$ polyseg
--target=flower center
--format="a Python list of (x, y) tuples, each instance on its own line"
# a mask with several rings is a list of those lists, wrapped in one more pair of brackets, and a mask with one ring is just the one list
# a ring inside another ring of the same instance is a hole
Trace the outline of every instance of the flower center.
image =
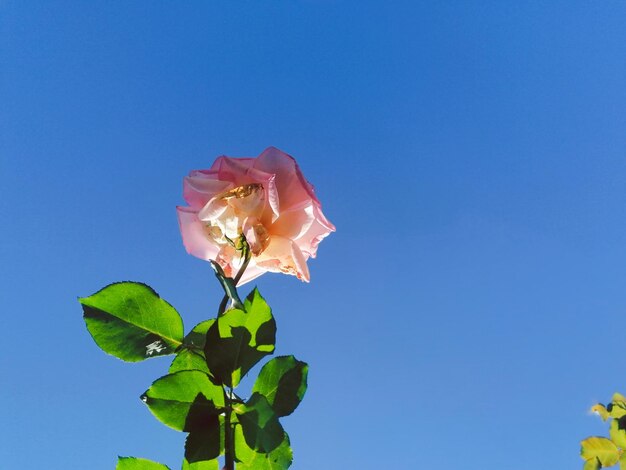
[(226, 200), (234, 198), (238, 199), (247, 198), (253, 194), (263, 190), (262, 184), (257, 183), (253, 183), (240, 186), (224, 192), (217, 196), (216, 197), (220, 199)]
[(262, 184), (254, 183), (239, 186), (214, 196), (200, 212), (199, 217), (203, 223), (206, 236), (218, 244), (223, 245), (227, 244), (236, 247), (241, 240), (242, 235), (245, 236), (254, 254), (257, 255), (265, 249), (269, 243), (269, 233), (260, 221), (265, 204), (266, 195)]

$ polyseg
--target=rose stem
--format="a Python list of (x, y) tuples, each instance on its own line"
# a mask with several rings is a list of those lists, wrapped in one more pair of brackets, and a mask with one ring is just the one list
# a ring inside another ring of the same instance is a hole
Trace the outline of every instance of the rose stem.
[[(236, 294), (236, 286), (239, 281), (242, 277), (250, 261), (251, 256), (247, 250), (244, 261), (241, 267), (238, 271), (232, 283), (235, 289)], [(229, 299), (232, 298), (234, 299), (230, 290), (223, 287), (226, 293), (221, 302), (218, 311), (218, 316), (222, 314), (226, 310), (226, 306)], [(240, 305), (242, 303), (239, 301)], [(235, 300), (239, 300), (238, 298)]]
[(227, 408), (226, 406), (225, 423), (225, 470), (235, 470), (233, 442), (233, 428), (231, 424), (232, 404), (232, 397), (233, 391), (230, 386), (228, 391), (225, 392)]

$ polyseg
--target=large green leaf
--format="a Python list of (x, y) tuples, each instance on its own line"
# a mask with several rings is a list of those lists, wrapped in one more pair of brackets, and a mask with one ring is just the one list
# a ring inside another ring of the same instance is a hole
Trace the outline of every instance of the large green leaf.
[(230, 309), (218, 318), (217, 322), (210, 326), (207, 332), (204, 350), (207, 364), (212, 374), (219, 382), (231, 387), (236, 387), (244, 375), (261, 359), (274, 351), (276, 329), (276, 325), (270, 308), (255, 288), (244, 302), (245, 311), (238, 309)]
[(185, 460), (191, 464), (212, 460), (217, 458), (221, 454), (223, 441), (222, 434), (222, 423), (218, 416), (213, 416), (208, 419), (204, 419), (202, 423), (199, 421), (194, 423), (185, 443)]
[(167, 466), (162, 464), (145, 459), (132, 457), (119, 457), (117, 463), (116, 470), (171, 470)]
[(109, 285), (91, 296), (78, 299), (83, 308), (86, 325), (96, 344), (106, 352), (125, 361), (136, 362), (152, 357), (171, 354), (182, 344), (184, 331), (182, 319), (176, 310), (147, 285), (134, 282), (122, 282)]
[(219, 470), (219, 461), (215, 459), (216, 460), (204, 461), (200, 461), (191, 463), (184, 459), (182, 467), (182, 470)]
[(202, 322), (195, 326), (191, 331), (184, 339), (182, 348), (180, 348), (169, 369), (169, 373), (173, 373), (182, 370), (198, 370), (209, 373), (203, 351), (208, 328), (217, 320), (211, 319)]
[(267, 400), (279, 417), (286, 416), (292, 413), (301, 401), (307, 389), (308, 364), (298, 361), (295, 357), (291, 356), (281, 356), (274, 358), (263, 366), (255, 383), (252, 391), (257, 392), (265, 396)]
[(194, 327), (185, 337), (183, 342), (184, 342), (185, 347), (201, 352), (204, 348), (206, 338), (206, 334), (209, 328), (215, 323), (216, 319), (210, 319), (201, 322)]
[(167, 375), (156, 380), (152, 385), (141, 397), (155, 417), (168, 426), (180, 431), (187, 431), (196, 427), (194, 423), (212, 419), (218, 415), (224, 406), (224, 393), (222, 387), (213, 383), (207, 374), (200, 371), (186, 370)]
[(581, 441), (581, 457), (587, 461), (597, 458), (603, 467), (608, 467), (616, 464), (620, 456), (619, 450), (611, 440), (603, 437), (591, 437)]
[(172, 373), (185, 370), (197, 370), (208, 374), (209, 372), (203, 353), (187, 349), (183, 349), (178, 352), (171, 365), (168, 372)]
[(292, 463), (293, 457), (288, 435), (284, 433), (283, 439), (279, 446), (268, 453), (260, 453), (250, 448), (247, 444), (241, 427), (237, 425), (234, 442), (236, 458), (240, 462), (236, 465), (238, 470), (281, 470), (288, 469)]
[(270, 453), (280, 445), (284, 438), (285, 433), (274, 410), (263, 395), (255, 392), (245, 404), (238, 404), (233, 407), (242, 429), (245, 440), (248, 446), (257, 452), (266, 453)]

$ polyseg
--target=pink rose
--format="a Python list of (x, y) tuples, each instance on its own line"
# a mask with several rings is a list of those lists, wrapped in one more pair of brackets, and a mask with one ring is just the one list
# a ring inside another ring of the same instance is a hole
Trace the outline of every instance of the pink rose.
[(227, 276), (234, 277), (243, 261), (241, 255), (234, 247), (242, 234), (249, 244), (252, 257), (239, 285), (246, 283), (267, 271), (291, 274), (306, 282), (310, 279), (307, 263), (309, 257), (315, 257), (318, 243), (336, 228), (324, 216), (312, 185), (306, 181), (294, 159), (278, 149), (270, 147), (256, 158), (235, 158), (222, 156), (217, 159), (209, 170), (194, 170), (184, 180), (183, 190), (184, 198), (189, 205), (176, 207), (184, 245), (187, 251), (198, 258), (215, 261), (221, 265)]

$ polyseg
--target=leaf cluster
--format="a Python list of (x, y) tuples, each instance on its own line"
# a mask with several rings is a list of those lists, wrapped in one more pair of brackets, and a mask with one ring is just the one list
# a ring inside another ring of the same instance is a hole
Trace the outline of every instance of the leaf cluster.
[(616, 392), (612, 398), (612, 402), (607, 405), (597, 404), (592, 407), (591, 411), (599, 415), (603, 420), (609, 422), (609, 438), (597, 436), (593, 436), (581, 441), (581, 456), (585, 461), (583, 470), (596, 470), (601, 468), (610, 467), (619, 464), (620, 470), (626, 470), (626, 397)]
[[(158, 379), (141, 395), (141, 399), (158, 420), (175, 430), (187, 433), (182, 470), (215, 470), (219, 468), (218, 457), (229, 454), (240, 470), (270, 470), (287, 469), (292, 463), (292, 454), (289, 438), (278, 419), (293, 413), (306, 392), (308, 365), (292, 356), (275, 357), (265, 364), (258, 375), (248, 399), (240, 398), (235, 391), (241, 380), (260, 360), (275, 351), (276, 324), (270, 308), (256, 288), (243, 301), (234, 303), (234, 307), (220, 314), (217, 318), (201, 322), (185, 335), (182, 318), (176, 310), (147, 285), (134, 282), (122, 282), (109, 285), (91, 296), (80, 299), (87, 328), (97, 345), (107, 353), (127, 362), (136, 362), (155, 357), (174, 354), (168, 374)], [(169, 467), (148, 460), (131, 457), (119, 457), (117, 470), (161, 470)]]

